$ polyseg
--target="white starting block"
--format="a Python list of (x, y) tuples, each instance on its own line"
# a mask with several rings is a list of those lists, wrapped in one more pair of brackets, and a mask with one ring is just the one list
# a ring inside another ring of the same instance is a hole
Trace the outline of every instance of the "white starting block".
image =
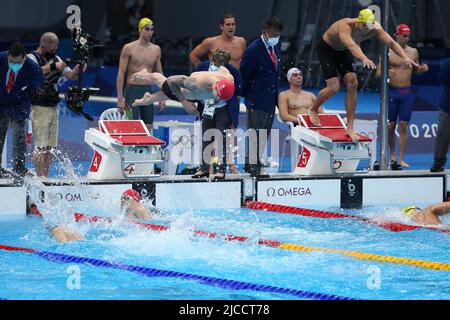
[[(298, 126), (292, 128), (291, 133), (292, 139), (302, 147), (298, 161), (294, 171), (295, 174), (306, 175), (324, 175), (344, 173), (367, 173), (370, 169), (370, 165), (371, 151), (370, 147), (372, 140), (366, 136), (358, 134), (360, 140), (354, 143), (345, 132), (347, 128), (339, 114), (320, 114), (319, 117), (321, 123), (321, 127), (314, 126), (308, 115), (298, 115)], [(369, 160), (368, 167), (362, 170), (357, 170), (358, 165), (361, 160)]]
[(160, 174), (154, 174), (154, 163), (163, 163), (161, 147), (165, 142), (156, 138), (152, 137), (147, 128), (142, 120), (99, 120), (99, 128), (90, 128), (85, 131), (85, 142), (94, 149), (95, 153), (87, 177), (96, 180), (117, 179), (146, 178), (159, 177)]

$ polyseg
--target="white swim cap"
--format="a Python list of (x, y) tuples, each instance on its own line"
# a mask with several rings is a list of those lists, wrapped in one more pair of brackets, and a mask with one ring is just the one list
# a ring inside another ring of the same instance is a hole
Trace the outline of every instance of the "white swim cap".
[(293, 74), (297, 72), (301, 74), (302, 74), (302, 71), (299, 69), (295, 67), (290, 69), (289, 70), (287, 73), (287, 78), (289, 82)]

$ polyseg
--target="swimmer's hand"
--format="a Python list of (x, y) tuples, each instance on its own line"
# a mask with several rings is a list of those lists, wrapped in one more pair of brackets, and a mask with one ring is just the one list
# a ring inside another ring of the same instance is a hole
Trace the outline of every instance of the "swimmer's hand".
[(363, 64), (363, 67), (368, 69), (375, 70), (377, 68), (374, 62), (371, 60), (367, 58), (363, 59), (365, 60), (362, 60)]
[(426, 64), (420, 64), (419, 68), (418, 69), (419, 72), (424, 73), (428, 72), (429, 70), (429, 66)]
[(406, 65), (411, 68), (415, 67), (418, 68), (420, 67), (419, 64), (418, 64), (413, 60), (409, 58), (406, 58), (405, 61)]
[(145, 84), (151, 84), (152, 77), (150, 73), (146, 71), (148, 70), (144, 69), (140, 71), (136, 73), (135, 73), (131, 76), (131, 80), (136, 83)]
[(117, 108), (118, 112), (123, 113), (125, 109), (125, 101), (123, 97), (119, 97), (118, 100)]

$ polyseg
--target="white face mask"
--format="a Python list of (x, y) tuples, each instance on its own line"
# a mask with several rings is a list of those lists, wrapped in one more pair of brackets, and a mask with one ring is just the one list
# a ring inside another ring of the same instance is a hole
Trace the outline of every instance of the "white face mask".
[(268, 38), (267, 42), (269, 46), (272, 46), (273, 47), (277, 45), (279, 41), (280, 37), (276, 37), (274, 38)]
[(209, 71), (218, 71), (219, 69), (220, 68), (216, 66), (212, 63), (211, 62), (209, 69)]

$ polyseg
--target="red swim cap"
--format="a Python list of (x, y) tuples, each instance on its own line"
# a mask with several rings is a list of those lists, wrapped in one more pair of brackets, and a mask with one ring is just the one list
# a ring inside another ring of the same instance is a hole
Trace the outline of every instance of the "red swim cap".
[(135, 200), (135, 201), (139, 202), (141, 198), (139, 192), (133, 189), (129, 189), (125, 191), (124, 191), (122, 195), (122, 197), (124, 196), (128, 196)]
[(409, 26), (405, 24), (401, 24), (397, 26), (396, 31), (396, 35), (398, 36), (404, 34), (411, 34), (411, 30)]
[(219, 98), (226, 101), (230, 99), (233, 95), (235, 90), (234, 84), (232, 80), (228, 80), (225, 79), (218, 81), (215, 86), (216, 91)]

